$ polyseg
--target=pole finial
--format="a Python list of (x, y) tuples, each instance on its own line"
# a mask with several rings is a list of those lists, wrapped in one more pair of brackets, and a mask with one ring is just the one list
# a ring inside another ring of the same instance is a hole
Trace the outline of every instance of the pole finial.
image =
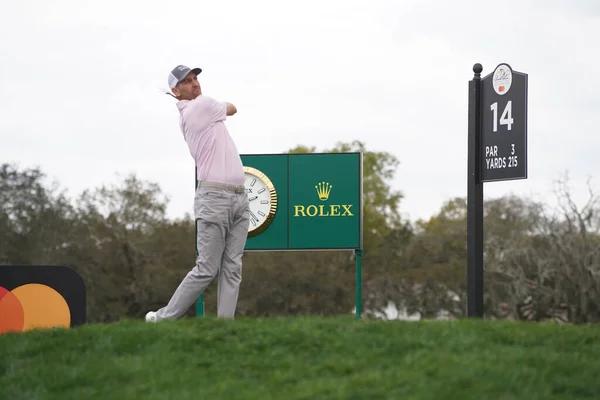
[(483, 69), (482, 65), (479, 63), (475, 63), (473, 67), (473, 72), (474, 72), (476, 77), (479, 77)]

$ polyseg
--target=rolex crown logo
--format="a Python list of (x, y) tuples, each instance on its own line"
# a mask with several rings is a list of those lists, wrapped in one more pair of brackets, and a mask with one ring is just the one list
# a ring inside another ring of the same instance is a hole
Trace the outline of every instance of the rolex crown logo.
[(328, 183), (326, 182), (320, 182), (315, 186), (319, 199), (323, 201), (327, 200), (330, 194), (332, 186)]

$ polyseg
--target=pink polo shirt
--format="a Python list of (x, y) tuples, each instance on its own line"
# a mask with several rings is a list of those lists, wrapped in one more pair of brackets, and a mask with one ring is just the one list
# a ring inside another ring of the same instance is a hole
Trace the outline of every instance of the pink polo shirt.
[(236, 185), (243, 185), (245, 177), (241, 160), (237, 148), (230, 135), (224, 123), (226, 116), (226, 103), (217, 100), (200, 94), (195, 100), (183, 100), (176, 103), (180, 113), (180, 127), (190, 152), (196, 163), (198, 181), (205, 181)]

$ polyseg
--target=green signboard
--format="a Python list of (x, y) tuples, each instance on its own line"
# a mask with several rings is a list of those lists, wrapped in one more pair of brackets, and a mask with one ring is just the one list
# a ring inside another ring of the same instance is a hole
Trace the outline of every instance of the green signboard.
[[(250, 222), (245, 251), (298, 251), (321, 250), (353, 250), (356, 256), (356, 317), (361, 318), (361, 277), (363, 245), (363, 189), (362, 152), (346, 153), (261, 154), (246, 154), (241, 156), (245, 172), (245, 186), (250, 206)], [(203, 295), (197, 301), (197, 315), (204, 315)]]
[[(276, 196), (276, 207), (272, 212), (272, 221), (261, 233), (247, 237), (246, 251), (261, 250), (336, 250), (362, 249), (362, 153), (311, 153), (300, 154), (242, 155), (242, 160), (247, 172), (246, 184), (247, 190), (251, 191), (255, 175), (261, 175), (259, 179), (267, 177)], [(258, 193), (253, 191), (248, 193), (251, 203), (251, 211), (260, 209), (260, 203), (252, 203), (257, 200), (265, 202), (272, 199), (257, 197)], [(261, 215), (256, 211), (257, 221), (267, 217), (264, 211)]]

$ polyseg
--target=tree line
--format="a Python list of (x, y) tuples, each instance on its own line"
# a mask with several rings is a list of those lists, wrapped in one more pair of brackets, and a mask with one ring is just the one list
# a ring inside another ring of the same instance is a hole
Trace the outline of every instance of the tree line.
[[(132, 174), (113, 184), (85, 191), (70, 199), (57, 184), (47, 185), (45, 174), (38, 168), (20, 168), (13, 164), (1, 164), (0, 169), (0, 264), (43, 264), (66, 265), (77, 271), (86, 282), (88, 322), (114, 322), (124, 317), (141, 319), (144, 314), (165, 304), (182, 278), (194, 264), (194, 219), (189, 215), (174, 219), (166, 218), (167, 198), (156, 183), (143, 181)], [(510, 195), (486, 201), (484, 208), (484, 301), (486, 318), (557, 321), (579, 323), (596, 322), (600, 317), (600, 209), (597, 196), (590, 188), (588, 201), (579, 207), (573, 199), (567, 178), (557, 182), (558, 208), (523, 197)], [(366, 317), (387, 318), (384, 310), (395, 309), (424, 318), (460, 318), (466, 315), (466, 275), (467, 269), (466, 225), (467, 198), (451, 198), (429, 219), (412, 222), (403, 220), (400, 213), (403, 194), (390, 185), (400, 161), (390, 153), (369, 151), (362, 142), (339, 143), (325, 152), (362, 151), (364, 160), (364, 208), (363, 309)], [(355, 261), (351, 252), (249, 252), (244, 255), (244, 271), (238, 309), (239, 316), (320, 315), (349, 314), (355, 305)], [(216, 314), (216, 285), (215, 281), (205, 293), (206, 313)], [(317, 152), (314, 147), (298, 146), (289, 153)], [(187, 315), (193, 316), (195, 312), (192, 306)]]

